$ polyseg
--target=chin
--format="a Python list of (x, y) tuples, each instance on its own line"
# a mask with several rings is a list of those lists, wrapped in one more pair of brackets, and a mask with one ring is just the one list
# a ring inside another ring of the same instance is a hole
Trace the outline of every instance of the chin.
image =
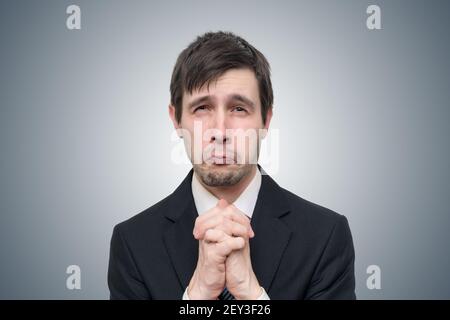
[(224, 186), (222, 187), (235, 185), (251, 171), (251, 166), (242, 164), (204, 164), (200, 165), (194, 165), (194, 170), (203, 182), (205, 184), (209, 186), (215, 187)]

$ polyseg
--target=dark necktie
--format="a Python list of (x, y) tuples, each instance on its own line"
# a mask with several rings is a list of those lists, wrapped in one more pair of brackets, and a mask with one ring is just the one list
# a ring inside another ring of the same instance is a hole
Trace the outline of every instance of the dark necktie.
[(227, 288), (224, 288), (224, 289), (220, 295), (219, 295), (218, 299), (221, 300), (235, 300), (234, 296), (229, 292)]

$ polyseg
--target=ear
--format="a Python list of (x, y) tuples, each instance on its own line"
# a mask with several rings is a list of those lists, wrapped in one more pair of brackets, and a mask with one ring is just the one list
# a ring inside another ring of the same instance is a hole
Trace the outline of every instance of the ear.
[(265, 138), (266, 135), (270, 125), (273, 114), (273, 110), (272, 105), (268, 110), (266, 117), (266, 121), (264, 125), (265, 133), (262, 138)]
[(268, 110), (266, 118), (266, 121), (264, 127), (267, 131), (269, 128), (270, 124), (273, 114), (273, 107), (271, 106)]
[(180, 138), (182, 138), (183, 137), (180, 129), (181, 129), (181, 125), (179, 123), (176, 118), (175, 111), (176, 110), (174, 106), (170, 104), (169, 105), (168, 107), (169, 115), (173, 123), (174, 127), (177, 131)]
[(170, 103), (168, 107), (169, 113), (169, 115), (173, 123), (175, 129), (179, 129), (180, 127), (180, 125), (177, 120), (175, 114), (175, 107), (171, 104)]

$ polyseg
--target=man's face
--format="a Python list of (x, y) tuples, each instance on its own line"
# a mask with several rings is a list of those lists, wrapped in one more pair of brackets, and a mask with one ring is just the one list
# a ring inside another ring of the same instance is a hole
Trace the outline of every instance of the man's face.
[(186, 150), (196, 173), (207, 186), (231, 186), (236, 184), (252, 171), (252, 167), (257, 164), (260, 140), (263, 136), (262, 130), (268, 128), (273, 110), (269, 110), (265, 126), (262, 120), (261, 106), (258, 85), (254, 72), (249, 69), (230, 69), (209, 85), (194, 91), (190, 94), (185, 92), (183, 96), (182, 115), (180, 123), (176, 122), (174, 106), (170, 106), (170, 114), (176, 128), (179, 129), (184, 139)]

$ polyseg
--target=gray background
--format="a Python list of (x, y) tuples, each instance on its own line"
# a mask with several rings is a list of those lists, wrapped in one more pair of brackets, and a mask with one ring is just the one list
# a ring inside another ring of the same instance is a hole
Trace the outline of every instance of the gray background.
[[(198, 35), (206, 31), (229, 30), (241, 35), (266, 55), (272, 67), (275, 98), (275, 115), (271, 126), (280, 130), (280, 170), (272, 176), (284, 187), (303, 197), (347, 216), (353, 233), (356, 252), (357, 296), (362, 299), (450, 298), (449, 211), (450, 187), (450, 124), (450, 70), (449, 53), (450, 1), (203, 1), (1, 1), (0, 12), (0, 298), (65, 299), (108, 299), (106, 280), (109, 243), (113, 226), (152, 205), (173, 191), (190, 167), (172, 164), (170, 156), (175, 142), (171, 140), (172, 126), (167, 113), (170, 75), (178, 53)], [(366, 28), (366, 9), (369, 4), (379, 4), (382, 15), (382, 30), (371, 31)], [(80, 265), (82, 273), (82, 290), (66, 290), (66, 267), (71, 264)], [(81, 5), (82, 30), (71, 31), (66, 28), (66, 7), (71, 4)], [(380, 265), (382, 272), (382, 290), (368, 290), (366, 286), (366, 267), (372, 264)]]

